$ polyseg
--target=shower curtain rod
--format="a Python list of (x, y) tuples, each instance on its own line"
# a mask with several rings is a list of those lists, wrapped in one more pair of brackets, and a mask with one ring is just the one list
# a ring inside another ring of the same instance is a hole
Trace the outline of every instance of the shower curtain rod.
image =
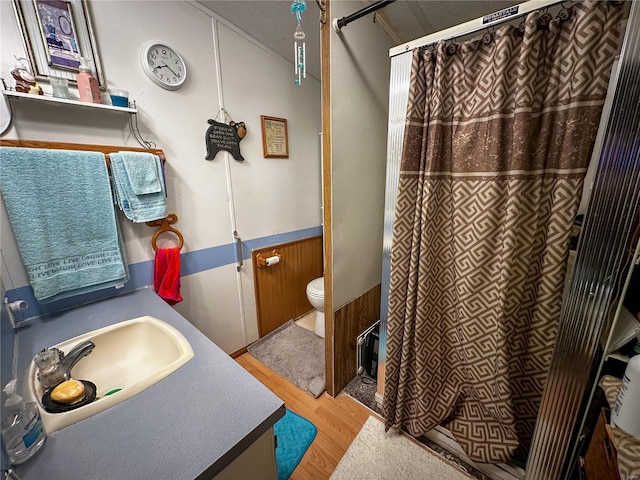
[(340, 18), (341, 19), (334, 18), (332, 24), (335, 32), (338, 33), (340, 32), (341, 28), (358, 19), (386, 6), (387, 5), (396, 1), (397, 0), (380, 0), (362, 9), (357, 11), (350, 15)]
[(414, 40), (398, 46), (394, 47), (389, 50), (389, 56), (391, 57), (425, 46), (444, 40), (449, 40), (480, 31), (489, 27), (494, 26), (527, 14), (531, 12), (557, 4), (562, 3), (562, 0), (531, 0), (485, 16), (440, 31)]

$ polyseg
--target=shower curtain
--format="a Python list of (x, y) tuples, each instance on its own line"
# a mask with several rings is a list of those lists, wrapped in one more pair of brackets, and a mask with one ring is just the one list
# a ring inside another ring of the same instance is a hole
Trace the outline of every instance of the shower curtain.
[(505, 462), (528, 451), (549, 366), (560, 309), (569, 240), (606, 93), (612, 61), (616, 54), (623, 8), (608, 2), (586, 1), (571, 5), (572, 15), (567, 21), (551, 20), (542, 11), (528, 15), (521, 28), (503, 26), (493, 33), (491, 42), (475, 41), (458, 45), (442, 42), (433, 48), (414, 50), (392, 249), (384, 406), (387, 428), (404, 428), (417, 437), (439, 424), (447, 426), (472, 460), (483, 462)]

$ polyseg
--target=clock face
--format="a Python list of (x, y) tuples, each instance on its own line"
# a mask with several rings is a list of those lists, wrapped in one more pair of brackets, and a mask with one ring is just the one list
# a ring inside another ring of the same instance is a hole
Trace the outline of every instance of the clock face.
[(143, 48), (141, 58), (143, 69), (152, 81), (161, 86), (168, 89), (173, 90), (180, 88), (185, 82), (187, 73), (185, 63), (181, 56), (172, 48), (166, 45), (159, 43), (154, 43)]

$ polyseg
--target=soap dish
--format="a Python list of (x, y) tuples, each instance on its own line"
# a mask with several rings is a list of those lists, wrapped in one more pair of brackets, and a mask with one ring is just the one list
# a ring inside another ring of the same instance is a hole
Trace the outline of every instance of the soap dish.
[(42, 398), (42, 404), (46, 411), (50, 413), (61, 413), (70, 411), (95, 401), (97, 388), (95, 384), (86, 380), (78, 380), (84, 384), (84, 397), (80, 400), (70, 404), (61, 403), (51, 399), (51, 390), (45, 392)]

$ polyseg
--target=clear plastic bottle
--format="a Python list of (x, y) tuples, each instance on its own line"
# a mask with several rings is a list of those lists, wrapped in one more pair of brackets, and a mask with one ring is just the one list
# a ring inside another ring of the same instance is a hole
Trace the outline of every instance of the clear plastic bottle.
[(640, 326), (635, 326), (636, 344), (634, 348), (634, 354), (630, 359), (626, 368), (618, 395), (611, 413), (611, 424), (640, 439), (640, 331)]
[(80, 72), (76, 78), (80, 100), (82, 101), (100, 104), (101, 102), (99, 85), (97, 79), (91, 74), (90, 60), (82, 56), (79, 68)]
[(9, 396), (4, 405), (4, 417), (2, 421), (2, 436), (5, 448), (10, 461), (14, 465), (19, 465), (29, 459), (42, 447), (47, 437), (37, 405), (32, 402), (26, 403), (15, 391), (17, 380), (13, 379), (5, 386), (4, 392)]

